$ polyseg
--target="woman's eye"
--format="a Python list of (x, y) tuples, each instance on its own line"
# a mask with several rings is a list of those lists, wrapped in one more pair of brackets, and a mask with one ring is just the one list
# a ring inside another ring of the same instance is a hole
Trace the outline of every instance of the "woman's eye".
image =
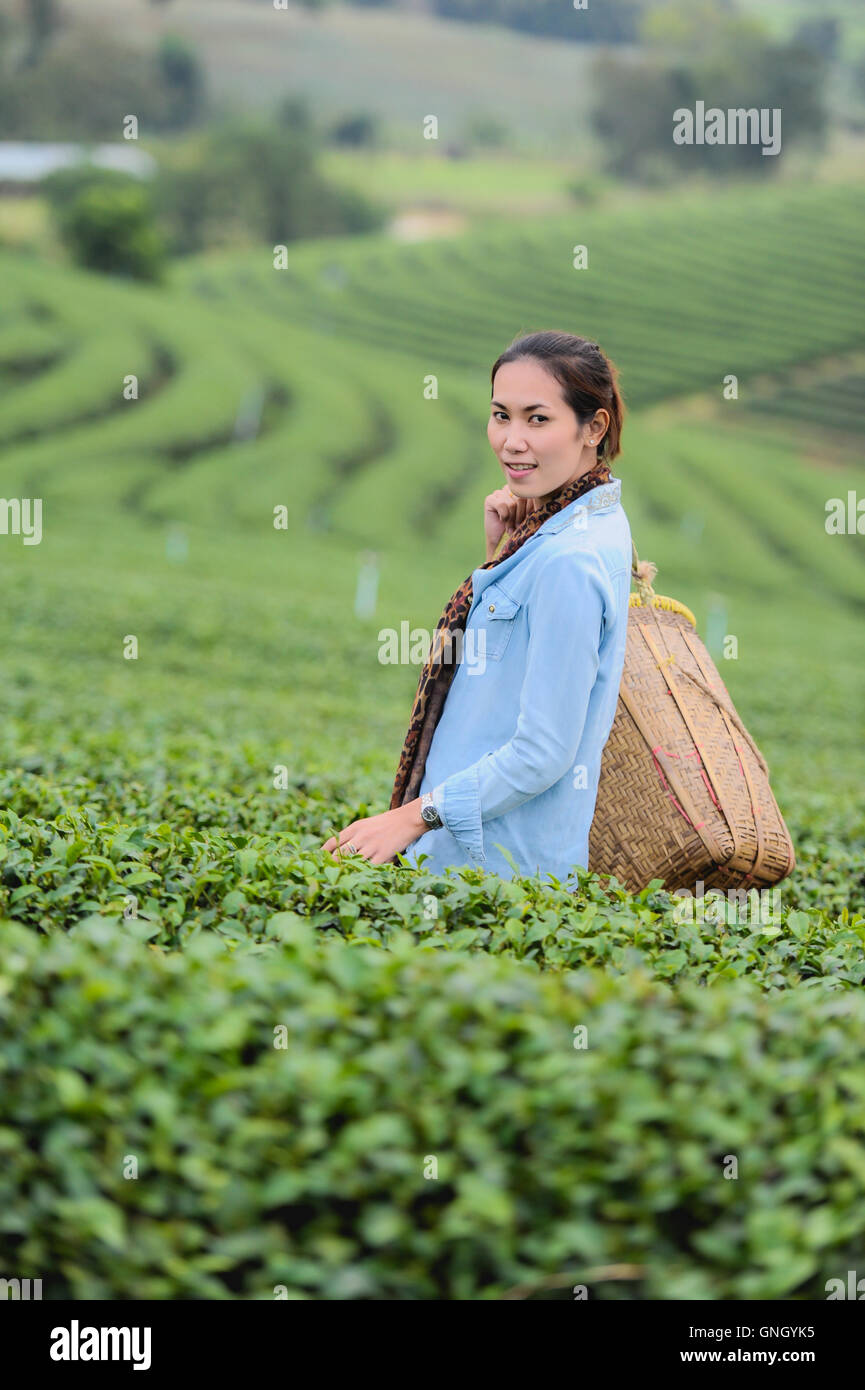
[(540, 420), (545, 420), (549, 418), (544, 415), (540, 414), (536, 414), (532, 416), (531, 415), (530, 420), (536, 418)]

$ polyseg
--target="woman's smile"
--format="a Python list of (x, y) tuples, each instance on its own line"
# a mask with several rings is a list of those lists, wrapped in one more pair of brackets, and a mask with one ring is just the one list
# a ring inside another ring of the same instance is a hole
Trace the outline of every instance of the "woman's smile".
[(530, 473), (537, 468), (537, 464), (519, 465), (503, 462), (503, 465), (511, 481), (519, 481), (528, 477)]

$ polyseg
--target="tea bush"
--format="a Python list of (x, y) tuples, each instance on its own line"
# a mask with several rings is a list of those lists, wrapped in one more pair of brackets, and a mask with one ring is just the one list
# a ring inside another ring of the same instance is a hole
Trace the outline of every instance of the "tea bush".
[(44, 939), (14, 923), (3, 924), (0, 1228), (4, 1261), (42, 1274), (47, 1298), (500, 1298), (527, 1284), (521, 1296), (572, 1297), (571, 1285), (586, 1283), (593, 1298), (814, 1298), (862, 1253), (865, 1093), (861, 1061), (865, 1000), (859, 991), (762, 993), (743, 981), (708, 989), (589, 969), (544, 977), (515, 962), (420, 949), (410, 933), (393, 933), (388, 948), (318, 941), (310, 922), (277, 916), (270, 923), (279, 944), (228, 947), (209, 933), (166, 955), (102, 920)]
[[(533, 966), (563, 968), (600, 964), (617, 973), (639, 967), (660, 978), (691, 977), (709, 984), (750, 974), (767, 990), (824, 978), (839, 987), (860, 985), (865, 977), (865, 916), (782, 906), (784, 894), (772, 895), (728, 895), (719, 907), (679, 901), (661, 887), (661, 879), (634, 896), (613, 882), (579, 869), (567, 884), (518, 877), (508, 882), (472, 869), (437, 875), (403, 866), (380, 868), (350, 857), (334, 863), (318, 852), (322, 834), (279, 832), (243, 834), (212, 825), (205, 828), (162, 819), (157, 824), (94, 824), (87, 812), (63, 813), (51, 822), (0, 810), (0, 911), (43, 932), (76, 931), (79, 920), (100, 912), (119, 929), (163, 947), (181, 947), (207, 929), (232, 942), (260, 942), (275, 934), (274, 922), (306, 923), (323, 935), (332, 931), (347, 940), (387, 943), (393, 935), (407, 930), (427, 946), (511, 956)], [(314, 823), (322, 808), (304, 797), (298, 812)]]

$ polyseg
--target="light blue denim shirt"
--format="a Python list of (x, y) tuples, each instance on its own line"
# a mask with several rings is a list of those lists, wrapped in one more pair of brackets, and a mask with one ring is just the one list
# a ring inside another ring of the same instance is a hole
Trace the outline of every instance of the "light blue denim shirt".
[(430, 791), (444, 826), (421, 834), (404, 852), (409, 864), (426, 854), (428, 871), (472, 864), (510, 879), (515, 872), (499, 847), (504, 846), (524, 875), (553, 873), (563, 883), (578, 865), (588, 867), (588, 839), (595, 808), (602, 753), (615, 715), (625, 653), (632, 556), (630, 526), (620, 502), (621, 479), (611, 477), (549, 518), (517, 552), (493, 568), (473, 571), (473, 600), (455, 673), (430, 746), (420, 792)]

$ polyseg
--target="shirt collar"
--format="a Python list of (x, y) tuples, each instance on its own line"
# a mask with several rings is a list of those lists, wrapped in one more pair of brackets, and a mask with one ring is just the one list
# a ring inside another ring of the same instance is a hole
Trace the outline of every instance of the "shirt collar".
[(576, 513), (584, 511), (589, 514), (609, 510), (619, 503), (621, 491), (621, 480), (611, 475), (610, 479), (576, 498), (542, 524), (534, 534), (555, 533), (574, 523)]

